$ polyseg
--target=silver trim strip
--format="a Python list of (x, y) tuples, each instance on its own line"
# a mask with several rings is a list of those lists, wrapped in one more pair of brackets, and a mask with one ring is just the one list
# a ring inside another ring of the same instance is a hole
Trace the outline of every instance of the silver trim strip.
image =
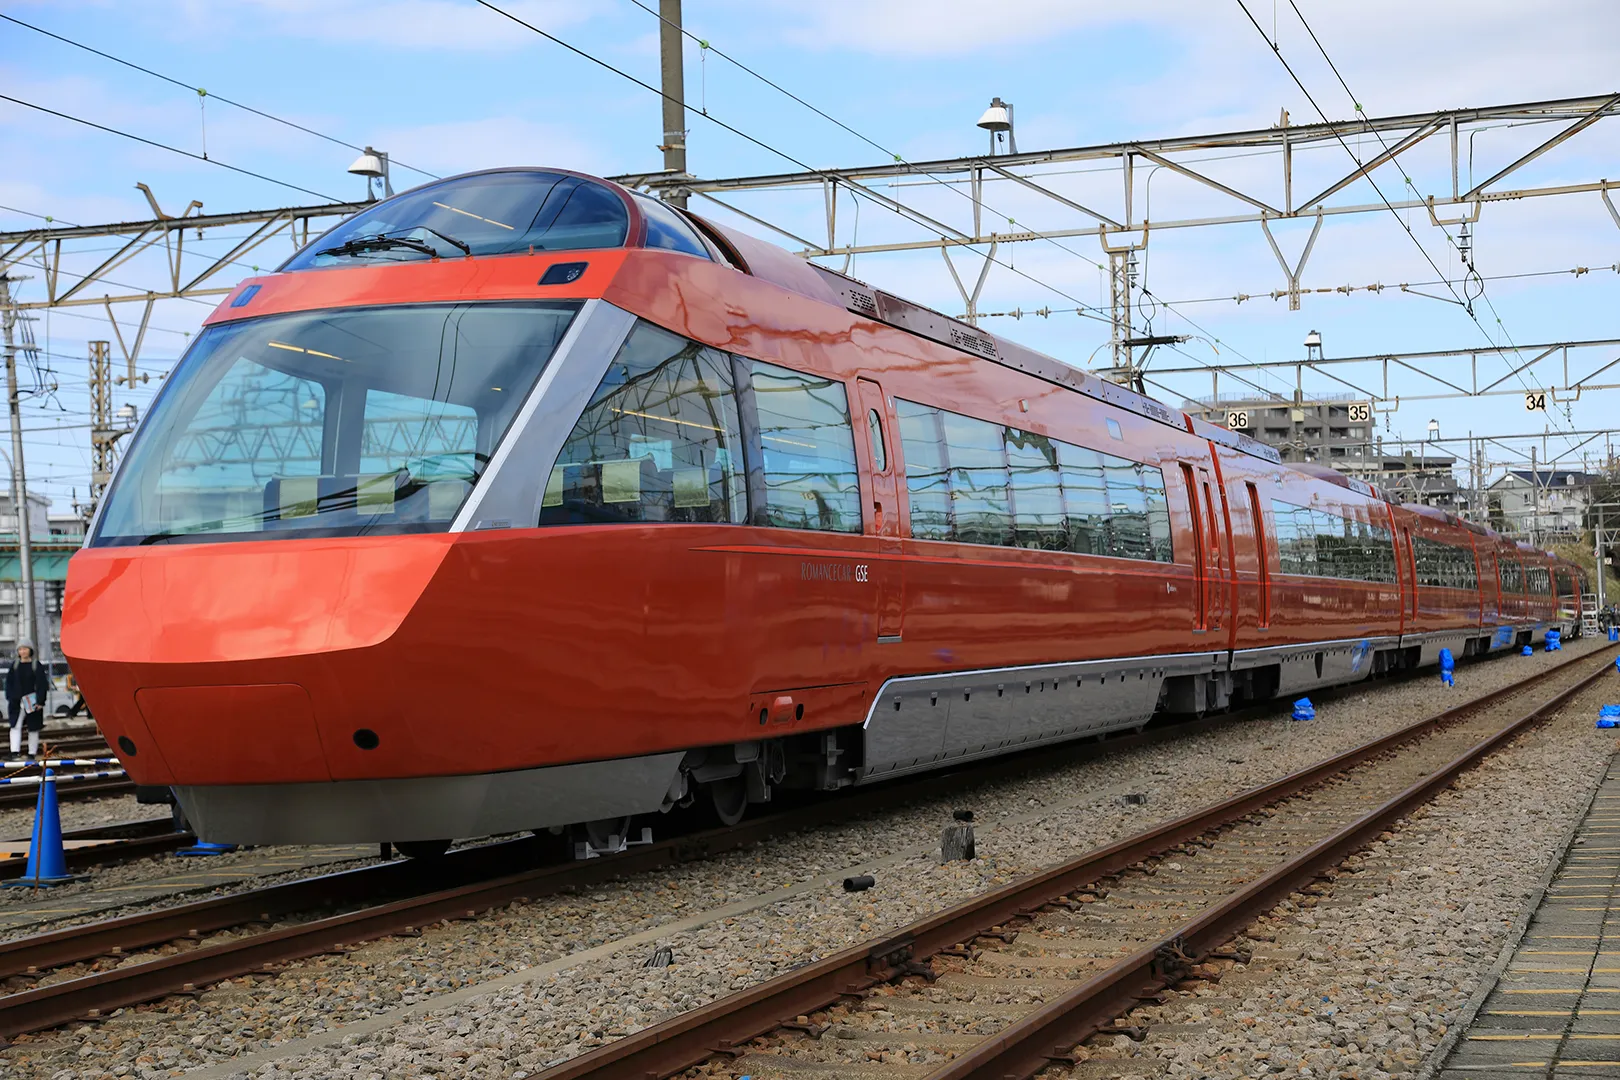
[(1004, 681), (1018, 681), (1024, 679), (1060, 679), (1075, 675), (1085, 676), (1122, 669), (1157, 668), (1165, 676), (1195, 673), (1218, 673), (1225, 670), (1226, 656), (1224, 652), (1201, 652), (1194, 653), (1163, 654), (994, 668), (966, 669), (922, 675), (891, 677), (882, 684), (870, 706), (862, 727), (868, 727), (884, 696), (898, 690), (909, 692), (935, 685), (944, 686), (958, 684), (964, 680), (1000, 679)]
[[(471, 532), (480, 520), (506, 520), (513, 529), (537, 525), (538, 510), (552, 465), (573, 424), (634, 322), (634, 316), (603, 300), (586, 300), (501, 442), (474, 491), (451, 525), (451, 532)], [(545, 423), (546, 418), (573, 409), (565, 424)]]
[(250, 844), (374, 842), (457, 838), (504, 833), (658, 811), (675, 791), (683, 750), (660, 754), (493, 773), (331, 782), (176, 787), (175, 792), (199, 836), (210, 841)]

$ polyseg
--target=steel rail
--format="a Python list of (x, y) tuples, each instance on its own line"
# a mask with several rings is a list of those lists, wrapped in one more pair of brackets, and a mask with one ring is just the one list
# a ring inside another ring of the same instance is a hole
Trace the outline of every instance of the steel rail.
[[(57, 785), (57, 796), (60, 801), (77, 801), (92, 798), (132, 793), (137, 785), (124, 778), (107, 778), (109, 779), (82, 781)], [(0, 788), (0, 809), (14, 807), (35, 805), (39, 796), (39, 785), (13, 788)]]
[[(850, 948), (588, 1052), (539, 1074), (535, 1080), (645, 1080), (668, 1077), (839, 1001), (918, 970), (926, 959), (1151, 857), (1156, 856), (1537, 685), (1593, 656), (1586, 654), (1540, 671), (1533, 676), (1351, 749), (1312, 766), (1017, 881), (927, 917), (883, 937)], [(1162, 967), (1161, 955), (1204, 955), (1265, 910), (1365, 842), (1366, 837), (1448, 784), (1464, 768), (1599, 679), (1609, 670), (1611, 649), (1604, 649), (1602, 666), (1350, 826), (1279, 867), (1161, 941), (1133, 953), (1116, 966), (930, 1074), (925, 1080), (998, 1080), (1035, 1075), (1107, 1022), (1173, 979)]]
[[(379, 896), (425, 888), (429, 891), (349, 912), (0, 997), (0, 1036), (39, 1030), (265, 968), (448, 919), (474, 917), (481, 910), (703, 858), (754, 844), (781, 834), (904, 802), (918, 794), (938, 795), (941, 783), (977, 783), (1050, 765), (1218, 727), (1278, 707), (1274, 703), (1071, 748), (1055, 756), (1050, 748), (1011, 756), (954, 773), (926, 775), (860, 790), (778, 814), (744, 821), (736, 826), (678, 837), (609, 857), (488, 876), (512, 865), (515, 849), (544, 842), (530, 838), (455, 852), (442, 863), (398, 862), (356, 869), (94, 923), (0, 943), (0, 977), (39, 972), (286, 915), (366, 902)], [(1521, 682), (1456, 707), (1457, 713), (1475, 710), (1529, 685)], [(1582, 655), (1539, 672), (1542, 679), (1588, 657)], [(1119, 853), (1125, 867), (1143, 855)]]
[[(167, 832), (107, 838), (93, 828), (63, 833), (63, 840), (90, 839), (107, 840), (103, 845), (67, 848), (64, 853), (66, 867), (71, 870), (168, 853), (195, 843), (197, 838), (191, 832), (175, 832), (170, 818), (162, 821)], [(0, 858), (0, 880), (20, 878), (26, 872), (27, 857)]]
[[(411, 861), (337, 872), (233, 895), (188, 903), (37, 935), (0, 942), (0, 977), (77, 963), (288, 914), (350, 904), (413, 886)], [(1273, 702), (1230, 713), (1111, 737), (1099, 743), (1078, 743), (1020, 753), (935, 773), (903, 778), (796, 809), (745, 820), (736, 826), (684, 835), (583, 865), (591, 868), (591, 883), (600, 867), (622, 876), (713, 856), (797, 830), (901, 803), (920, 794), (937, 795), (940, 783), (985, 783), (1016, 775), (1204, 732), (1279, 707)], [(443, 886), (447, 872), (457, 881), (472, 879), (483, 866), (509, 866), (519, 858), (512, 845), (535, 846), (532, 839), (451, 852), (431, 883)], [(554, 888), (575, 883), (562, 880)], [(571, 869), (552, 867), (547, 873)], [(502, 853), (491, 861), (490, 851)]]

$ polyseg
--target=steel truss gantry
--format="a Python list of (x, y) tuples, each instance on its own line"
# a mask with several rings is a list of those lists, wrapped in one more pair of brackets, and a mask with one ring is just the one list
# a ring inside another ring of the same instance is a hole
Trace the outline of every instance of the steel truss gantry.
[[(1233, 372), (1290, 371), (1296, 388), (1293, 396), (1269, 391), (1279, 401), (1297, 400), (1303, 393), (1303, 375), (1307, 370), (1345, 388), (1353, 395), (1378, 405), (1447, 399), (1543, 394), (1546, 398), (1537, 412), (1578, 401), (1584, 393), (1620, 389), (1620, 381), (1599, 382), (1597, 377), (1620, 366), (1620, 338), (1571, 340), (1513, 345), (1487, 345), (1338, 357), (1314, 356), (1307, 359), (1252, 361), (1234, 367), (1201, 363), (1151, 367), (1143, 381), (1168, 393), (1177, 393), (1158, 380), (1170, 376), (1207, 376), (1210, 380), (1212, 401), (1222, 400), (1220, 375)], [(1391, 369), (1428, 387), (1426, 392), (1394, 393), (1390, 381)], [(1512, 367), (1503, 375), (1481, 377), (1479, 358), (1509, 358)], [(1249, 389), (1236, 393), (1241, 400), (1256, 400), (1266, 395)], [(1544, 361), (1559, 365), (1556, 375), (1546, 378)], [(1467, 361), (1467, 376), (1454, 371), (1455, 362)], [(1592, 350), (1601, 350), (1595, 360), (1581, 358)], [(1440, 375), (1437, 361), (1453, 362)], [(1577, 355), (1572, 369), (1571, 352)]]
[[(1212, 226), (1260, 226), (1282, 270), (1291, 304), (1297, 308), (1307, 261), (1324, 222), (1351, 215), (1421, 209), (1435, 227), (1477, 222), (1485, 204), (1564, 195), (1601, 197), (1619, 226), (1620, 214), (1609, 194), (1620, 182), (1605, 178), (1517, 187), (1505, 186), (1527, 166), (1604, 119), (1620, 114), (1620, 93), (1303, 125), (1283, 123), (1269, 128), (1038, 151), (716, 179), (664, 172), (618, 176), (620, 182), (670, 198), (693, 194), (792, 241), (806, 259), (845, 259), (864, 254), (940, 250), (971, 321), (997, 251), (1010, 244), (1096, 237), (1110, 276), (1112, 340), (1115, 370), (1132, 371), (1134, 262), (1154, 233)], [(217, 297), (229, 291), (227, 269), (248, 270), (242, 258), (279, 234), (287, 233), (296, 247), (318, 231), (311, 227), (363, 209), (364, 203), (337, 203), (206, 215), (195, 200), (179, 215), (164, 214), (148, 189), (139, 184), (153, 208), (153, 219), (88, 226), (58, 226), (0, 233), (0, 274), (24, 264), (42, 272), (45, 296), (15, 304), (18, 309), (88, 306), (143, 305), (132, 345), (113, 317), (113, 328), (127, 359), (137, 353), (154, 303), (160, 299)], [(1346, 190), (1374, 172), (1435, 139), (1450, 143), (1449, 186), (1423, 196), (1404, 184), (1389, 204), (1353, 199)], [(1481, 181), (1471, 181), (1468, 164), (1476, 134), (1506, 125), (1553, 128)], [(1295, 197), (1296, 154), (1359, 139), (1371, 156), (1301, 198)], [(825, 237), (808, 240), (796, 219), (746, 200), (754, 193), (819, 190), (824, 209)], [(912, 235), (860, 242), (851, 214), (839, 215), (840, 200), (849, 194), (886, 211)], [(168, 261), (163, 281), (147, 291), (107, 292), (108, 275), (160, 247)], [(1115, 195), (1084, 201), (1061, 190), (1083, 162), (1116, 174)], [(1311, 220), (1310, 239), (1293, 262), (1286, 258), (1271, 226), (1289, 219)], [(1172, 211), (1150, 219), (1146, 216), (1147, 174), (1162, 170), (1191, 182), (1157, 195)], [(224, 227), (252, 226), (225, 254), (199, 256), (185, 244)], [(1000, 213), (984, 199), (987, 185), (1019, 196), (1024, 217), (1051, 216), (1039, 226)], [(1178, 213), (1174, 203), (1189, 191), (1228, 206), (1216, 213)], [(1217, 178), (1211, 157), (1245, 154), (1244, 178)], [(950, 256), (967, 247), (984, 259), (977, 273), (960, 274)], [(83, 257), (87, 240), (119, 243), (100, 261)]]

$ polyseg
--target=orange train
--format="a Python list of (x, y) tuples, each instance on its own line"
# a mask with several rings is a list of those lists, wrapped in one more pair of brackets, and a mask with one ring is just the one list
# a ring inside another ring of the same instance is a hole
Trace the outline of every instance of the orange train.
[(1381, 672), (1533, 643), (1576, 627), (1582, 581), (1576, 568), (1443, 512), (1399, 504), (1324, 467), (1283, 465), (1274, 450), (997, 337), (606, 181), (561, 170), (508, 169), (452, 177), (374, 204), (224, 299), (166, 383), (137, 434), (69, 572), (62, 642), (103, 729), (138, 784), (171, 786), (202, 837), (248, 843), (394, 841), (430, 851), (447, 838), (578, 825), (596, 847), (621, 843), (632, 819), (700, 799), (725, 821), (783, 789), (836, 789), (1036, 745), (1142, 726), (1157, 712), (1195, 713), (1362, 679)]

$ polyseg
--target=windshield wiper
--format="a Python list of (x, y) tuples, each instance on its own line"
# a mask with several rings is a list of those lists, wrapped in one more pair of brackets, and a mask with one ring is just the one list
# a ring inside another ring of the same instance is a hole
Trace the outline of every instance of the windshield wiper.
[[(353, 255), (399, 248), (415, 251), (435, 258), (439, 257), (439, 251), (423, 240), (395, 234), (380, 233), (370, 236), (358, 237), (339, 245), (318, 251), (317, 255)], [(469, 257), (472, 253), (470, 246), (458, 239), (425, 226), (415, 226), (405, 232), (421, 230), (427, 232), (456, 247)]]
[(427, 226), (415, 226), (417, 228), (427, 232), (456, 247), (468, 256), (472, 256), (472, 250), (468, 244), (454, 237)]
[(356, 238), (339, 245), (318, 251), (317, 255), (355, 255), (373, 251), (379, 251), (402, 248), (411, 250), (434, 257), (438, 257), (437, 250), (423, 241), (382, 234)]

